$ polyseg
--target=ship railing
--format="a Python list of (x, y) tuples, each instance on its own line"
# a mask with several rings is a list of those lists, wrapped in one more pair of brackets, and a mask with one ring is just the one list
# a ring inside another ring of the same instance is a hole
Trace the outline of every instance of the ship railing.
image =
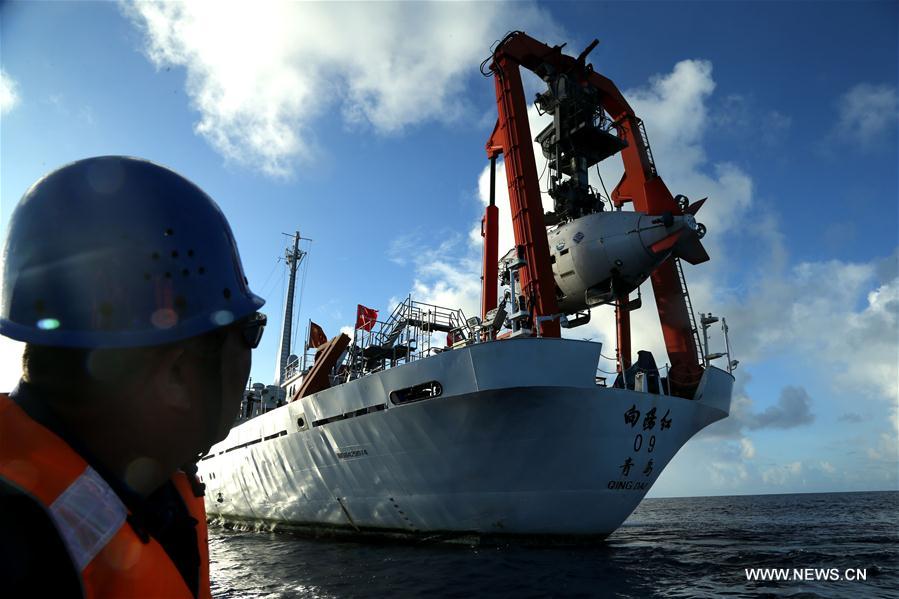
[(286, 381), (292, 378), (297, 375), (300, 371), (301, 365), (301, 360), (293, 355), (295, 359), (291, 361), (286, 365), (282, 378), (282, 380)]
[[(414, 361), (474, 339), (471, 328), (461, 309), (451, 309), (424, 302), (415, 301), (409, 296), (394, 307), (388, 319), (374, 322), (371, 327), (356, 330), (345, 363), (344, 379), (349, 380), (387, 368)], [(442, 342), (445, 335), (446, 343)]]

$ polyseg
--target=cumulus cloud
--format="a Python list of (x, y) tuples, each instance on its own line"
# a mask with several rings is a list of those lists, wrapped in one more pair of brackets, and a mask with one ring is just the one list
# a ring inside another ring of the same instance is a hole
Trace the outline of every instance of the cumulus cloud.
[[(896, 341), (899, 336), (899, 277), (875, 262), (857, 263), (832, 260), (821, 262), (803, 262), (781, 272), (773, 269), (760, 278), (754, 292), (744, 297), (728, 297), (722, 302), (739, 345), (741, 359), (750, 361), (785, 353), (786, 349), (803, 361), (803, 367), (815, 372), (829, 372), (838, 388), (895, 401), (899, 400), (899, 348)], [(892, 277), (883, 281), (884, 274)]]
[(650, 492), (651, 496), (673, 496), (715, 494), (769, 493), (854, 491), (896, 488), (897, 477), (895, 457), (891, 464), (886, 458), (873, 459), (864, 450), (857, 455), (845, 458), (827, 459), (786, 456), (781, 454), (773, 455), (763, 447), (756, 451), (753, 443), (747, 439), (723, 441), (697, 437), (682, 448), (664, 471)]
[[(659, 496), (734, 493), (757, 493), (763, 489), (790, 492), (836, 490), (859, 490), (858, 481), (847, 482), (845, 471), (826, 460), (795, 459), (787, 460), (783, 463), (773, 463), (763, 452), (760, 456), (751, 441), (745, 438), (738, 441), (715, 442), (705, 439), (692, 441), (683, 448), (665, 470), (651, 492), (651, 496)], [(860, 488), (867, 488), (863, 482)]]
[(749, 469), (743, 464), (720, 460), (716, 459), (712, 459), (706, 467), (706, 471), (715, 487), (719, 489), (737, 488), (745, 484), (750, 477)]
[(783, 465), (772, 466), (761, 470), (761, 481), (772, 487), (787, 487), (783, 490), (796, 489), (794, 490), (812, 489), (817, 490), (821, 485), (822, 481), (828, 481), (831, 485), (837, 473), (837, 468), (828, 461), (805, 460), (807, 461), (793, 461)]
[(656, 159), (663, 177), (668, 181), (671, 172), (688, 173), (705, 161), (705, 154), (700, 142), (708, 122), (707, 100), (716, 87), (712, 74), (712, 63), (706, 60), (684, 60), (677, 63), (671, 73), (655, 75), (647, 86), (625, 91), (625, 96), (636, 112), (644, 121), (654, 154), (661, 153)]
[(415, 258), (416, 277), (413, 285), (412, 296), (421, 301), (450, 308), (461, 308), (467, 316), (478, 315), (480, 311), (480, 280), (478, 274), (480, 270), (480, 263), (476, 255), (468, 251), (465, 241), (461, 236), (450, 236), (437, 247), (420, 251)]
[(895, 139), (897, 122), (899, 122), (899, 101), (895, 87), (887, 85), (877, 85), (869, 83), (858, 83), (841, 96), (838, 103), (839, 119), (833, 135), (842, 139), (848, 139), (855, 142), (865, 150), (881, 145), (890, 139)]
[(187, 93), (200, 118), (195, 130), (226, 158), (274, 176), (289, 176), (297, 162), (315, 158), (314, 122), (329, 111), (339, 110), (347, 124), (371, 126), (378, 133), (391, 134), (423, 121), (452, 122), (470, 111), (462, 95), (467, 78), (477, 75), (477, 65), (488, 53), (489, 41), (501, 37), (512, 25), (552, 37), (557, 29), (551, 17), (531, 3), (266, 3), (252, 8), (236, 3), (164, 3), (128, 2), (122, 9), (144, 33), (147, 55), (157, 67), (185, 67), (187, 74)]
[(866, 450), (868, 457), (873, 460), (883, 462), (892, 469), (892, 473), (894, 480), (899, 478), (899, 470), (897, 470), (897, 464), (899, 464), (899, 406), (893, 405), (890, 410), (888, 419), (889, 423), (888, 429), (880, 433), (873, 445), (869, 445)]
[(754, 445), (752, 441), (748, 438), (740, 438), (741, 450), (741, 457), (745, 459), (753, 459), (756, 454), (756, 450)]
[(15, 108), (20, 100), (18, 92), (18, 83), (10, 77), (4, 70), (0, 70), (0, 114), (6, 114)]
[(793, 479), (801, 476), (803, 472), (803, 465), (801, 461), (795, 461), (785, 465), (773, 467), (765, 470), (762, 475), (764, 482), (771, 485), (782, 486)]

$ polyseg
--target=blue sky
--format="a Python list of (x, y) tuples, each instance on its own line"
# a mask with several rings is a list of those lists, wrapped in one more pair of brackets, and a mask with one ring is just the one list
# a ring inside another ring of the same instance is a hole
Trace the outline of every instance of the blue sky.
[[(595, 37), (601, 42), (589, 59), (622, 89), (646, 124), (660, 173), (673, 193), (711, 197), (701, 213), (713, 262), (686, 270), (695, 307), (727, 316), (739, 366), (732, 418), (711, 427), (682, 450), (651, 492), (656, 495), (679, 495), (897, 489), (899, 329), (897, 146), (897, 52), (899, 13), (896, 2), (700, 2), (267, 5), (253, 9), (221, 5), (13, 2), (0, 6), (0, 224), (4, 235), (12, 208), (28, 186), (48, 170), (80, 157), (125, 153), (164, 163), (195, 181), (216, 199), (232, 223), (251, 285), (268, 299), (267, 313), (278, 324), (285, 276), (275, 262), (293, 229), (313, 239), (300, 321), (312, 318), (332, 334), (352, 323), (356, 302), (383, 309), (407, 294), (476, 312), (480, 252), (474, 236), (486, 193), (484, 143), (495, 121), (494, 85), (476, 70), (493, 42), (514, 28), (577, 53)], [(663, 354), (654, 306), (646, 289), (645, 307), (635, 315), (635, 345)], [(276, 323), (254, 357), (253, 380), (271, 381), (277, 345)], [(1, 341), (0, 388), (15, 384), (19, 345)], [(573, 333), (612, 344), (611, 314), (601, 315)], [(615, 184), (621, 168), (609, 160), (601, 166), (607, 187)]]

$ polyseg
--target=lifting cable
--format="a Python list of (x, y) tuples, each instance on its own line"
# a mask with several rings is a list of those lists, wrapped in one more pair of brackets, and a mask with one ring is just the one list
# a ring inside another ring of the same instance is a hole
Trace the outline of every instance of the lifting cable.
[(608, 192), (604, 184), (599, 167), (598, 162), (595, 167), (598, 176), (602, 187), (610, 204), (610, 208), (614, 208), (611, 197)]

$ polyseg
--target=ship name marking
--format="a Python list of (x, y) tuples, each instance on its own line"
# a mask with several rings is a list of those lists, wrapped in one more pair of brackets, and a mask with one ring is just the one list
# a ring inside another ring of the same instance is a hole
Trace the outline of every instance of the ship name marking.
[(660, 425), (660, 430), (665, 430), (671, 427), (672, 421), (670, 417), (669, 418), (670, 409), (666, 411), (664, 416), (662, 417)]
[(644, 431), (653, 429), (655, 427), (656, 419), (656, 408), (654, 407), (646, 413), (642, 426)]
[(624, 414), (624, 420), (626, 424), (630, 424), (632, 428), (636, 425), (640, 417), (640, 412), (636, 409), (636, 405), (634, 403), (631, 408), (626, 412)]
[(641, 491), (650, 489), (651, 482), (630, 481), (620, 480), (609, 480), (607, 486), (608, 490), (636, 490)]
[(340, 459), (350, 459), (368, 455), (367, 449), (356, 449), (354, 450), (344, 451), (340, 451), (336, 452), (336, 456)]

